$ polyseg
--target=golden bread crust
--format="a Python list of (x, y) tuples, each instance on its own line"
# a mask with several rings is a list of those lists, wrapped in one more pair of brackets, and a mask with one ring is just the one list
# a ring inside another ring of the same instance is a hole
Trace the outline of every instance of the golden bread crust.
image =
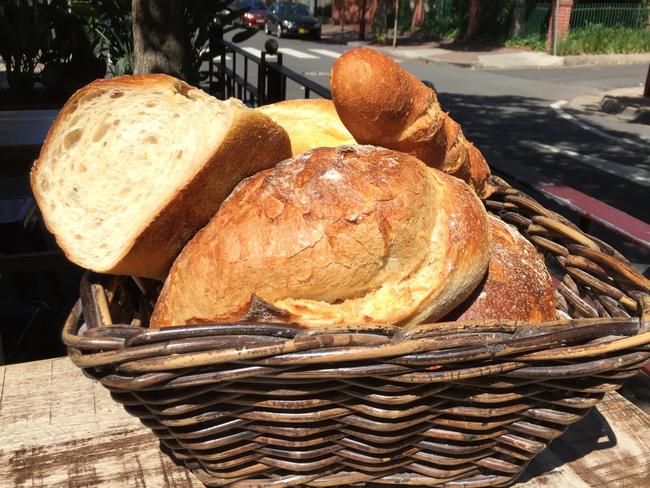
[(185, 323), (222, 322), (240, 320), (247, 315), (254, 297), (280, 312), (276, 320), (294, 322), (309, 327), (355, 323), (388, 323), (402, 325), (417, 323), (431, 314), (439, 317), (447, 313), (467, 297), (482, 278), (489, 258), (487, 217), (481, 202), (464, 182), (428, 167), (412, 156), (381, 148), (366, 146), (344, 146), (337, 148), (320, 148), (285, 161), (242, 182), (225, 202), (210, 223), (189, 242), (174, 264), (152, 316), (151, 326), (159, 327)]
[(552, 281), (542, 256), (527, 239), (520, 234), (518, 230), (494, 216), (489, 215), (492, 240), (489, 267), (485, 278), (468, 299), (444, 320), (480, 320), (497, 319), (520, 320), (526, 323), (539, 323), (556, 319), (556, 309)]
[(330, 75), (330, 83), (335, 107), (342, 121), (357, 141), (362, 144), (373, 144), (412, 154), (431, 166), (461, 178), (469, 184), (482, 199), (486, 197), (493, 191), (488, 182), (490, 171), (486, 161), (478, 150), (466, 140), (459, 125), (441, 109), (435, 92), (401, 67), (388, 56), (369, 48), (358, 48), (346, 52), (335, 62)]

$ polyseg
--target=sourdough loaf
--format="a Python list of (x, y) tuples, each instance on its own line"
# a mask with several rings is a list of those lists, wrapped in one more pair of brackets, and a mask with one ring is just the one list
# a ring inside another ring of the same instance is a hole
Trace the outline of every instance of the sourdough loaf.
[(520, 320), (526, 323), (538, 323), (556, 319), (556, 311), (552, 281), (542, 256), (528, 240), (519, 233), (517, 229), (489, 214), (491, 234), (491, 254), (487, 273), (483, 280), (466, 301), (449, 315), (445, 320), (474, 320), (501, 319)]
[(463, 301), (484, 276), (489, 257), (487, 215), (479, 199), (464, 182), (427, 166), (412, 156), (371, 145), (316, 149), (283, 162), (242, 182), (224, 203), (213, 219), (189, 242), (175, 262), (166, 281), (151, 319), (152, 328), (188, 323), (221, 322), (258, 318), (262, 308), (264, 320), (293, 322), (307, 326), (365, 323), (415, 324), (427, 317), (441, 317)]
[(313, 99), (305, 99), (303, 100), (289, 100), (262, 106), (255, 109), (267, 115), (286, 130), (291, 140), (292, 150), (294, 156), (302, 153), (308, 150), (320, 147), (336, 147), (342, 145), (355, 143), (355, 140), (341, 121), (331, 100)]
[(247, 108), (237, 100), (222, 101), (167, 75), (126, 76), (96, 81), (76, 92), (62, 109), (51, 128), (31, 173), (32, 188), (46, 224), (69, 259), (81, 266), (98, 272), (131, 275), (163, 279), (184, 244), (206, 223), (229, 193), (243, 178), (290, 156), (290, 142), (284, 130), (262, 113)]
[(363, 48), (349, 50), (338, 58), (331, 71), (330, 82), (334, 103), (339, 116), (358, 143), (381, 146), (412, 154), (429, 165), (464, 180), (483, 198), (489, 195), (492, 190), (488, 182), (490, 170), (480, 151), (465, 138), (459, 124), (442, 111), (435, 92), (398, 65), (393, 59), (375, 50)]

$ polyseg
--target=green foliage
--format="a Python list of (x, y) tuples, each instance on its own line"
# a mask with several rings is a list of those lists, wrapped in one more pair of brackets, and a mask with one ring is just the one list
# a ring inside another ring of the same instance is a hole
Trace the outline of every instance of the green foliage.
[(385, 32), (378, 33), (373, 31), (372, 36), (372, 42), (376, 44), (387, 44), (388, 40), (387, 33)]
[[(397, 29), (399, 33), (403, 33), (410, 30), (413, 11), (408, 0), (401, 0), (399, 4), (399, 8), (397, 21), (398, 21)], [(395, 15), (393, 9), (387, 16), (387, 21), (388, 29), (391, 33), (394, 27)]]
[(646, 52), (650, 51), (650, 32), (645, 30), (622, 27), (609, 27), (597, 24), (590, 24), (583, 28), (571, 31), (559, 44), (558, 53), (562, 55), (599, 54), (630, 53)]
[(462, 32), (459, 18), (454, 16), (445, 16), (437, 17), (434, 15), (426, 15), (424, 23), (422, 27), (422, 30), (425, 34), (441, 38), (456, 38), (460, 37)]
[[(0, 54), (6, 66), (8, 84), (16, 102), (28, 101), (33, 91), (35, 81), (41, 81), (51, 98), (66, 98), (71, 92), (95, 78), (104, 75), (106, 68), (105, 62), (96, 56), (84, 26), (69, 8), (67, 0), (53, 0), (49, 2), (33, 2), (32, 6), (25, 2), (19, 2), (8, 0), (0, 0)], [(37, 65), (42, 67), (40, 74), (35, 73)]]
[(425, 13), (424, 22), (420, 31), (428, 36), (440, 38), (455, 38), (460, 36), (461, 32), (462, 18), (458, 15), (454, 6), (458, 0), (442, 0), (441, 10), (438, 10), (437, 2), (433, 0), (428, 0), (428, 9)]
[(505, 45), (508, 46), (521, 47), (525, 47), (530, 48), (536, 51), (546, 51), (546, 37), (542, 35), (531, 35), (529, 36), (521, 37), (513, 39), (506, 40)]
[(55, 1), (50, 4), (43, 3), (30, 6), (24, 2), (15, 2), (8, 0), (1, 0), (0, 5), (0, 56), (4, 61), (9, 87), (17, 98), (24, 98), (33, 91), (34, 73), (37, 65), (53, 40), (52, 30), (54, 26), (53, 12), (62, 1)]
[(108, 66), (114, 76), (133, 73), (133, 42), (131, 4), (131, 0), (98, 0), (94, 1), (73, 1), (71, 5), (72, 10), (84, 24), (91, 35), (93, 48), (96, 55), (105, 57), (110, 61)]
[[(74, 12), (84, 19), (90, 31), (94, 33), (94, 44), (96, 52), (104, 54), (110, 61), (109, 68), (113, 75), (132, 74), (134, 68), (133, 51), (133, 24), (131, 6), (131, 0), (96, 0), (94, 1), (77, 1), (73, 3)], [(186, 78), (189, 83), (196, 84), (200, 82), (200, 65), (209, 58), (210, 52), (206, 49), (216, 38), (221, 38), (223, 34), (237, 28), (244, 29), (245, 33), (232, 41), (241, 42), (258, 30), (232, 26), (232, 21), (242, 15), (243, 11), (223, 12), (232, 0), (188, 0), (184, 2), (183, 17), (179, 20), (184, 23), (184, 29), (189, 37), (186, 44), (190, 46), (189, 65)]]

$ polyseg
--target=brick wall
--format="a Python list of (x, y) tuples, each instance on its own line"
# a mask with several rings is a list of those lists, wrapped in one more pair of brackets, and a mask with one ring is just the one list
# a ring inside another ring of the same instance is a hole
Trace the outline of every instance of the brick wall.
[[(574, 0), (560, 0), (559, 4), (557, 24), (558, 35), (557, 36), (558, 42), (568, 33), (569, 29), (571, 14), (574, 2)], [(552, 0), (552, 8), (547, 35), (547, 45), (549, 50), (552, 50), (553, 37), (555, 24), (554, 17), (555, 13), (556, 1)]]

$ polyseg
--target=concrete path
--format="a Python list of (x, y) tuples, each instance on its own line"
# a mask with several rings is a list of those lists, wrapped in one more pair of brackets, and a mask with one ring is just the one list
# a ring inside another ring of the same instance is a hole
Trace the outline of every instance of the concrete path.
[[(426, 47), (398, 47), (394, 48), (390, 47), (378, 47), (383, 51), (398, 59), (416, 59), (436, 63), (457, 65), (479, 69), (500, 69), (539, 68), (573, 66), (623, 64), (650, 64), (650, 53), (601, 55), (563, 56), (554, 56), (545, 52), (525, 50), (514, 48), (501, 48), (490, 51), (460, 51), (441, 48), (436, 46)], [(347, 46), (362, 45), (353, 42)]]

